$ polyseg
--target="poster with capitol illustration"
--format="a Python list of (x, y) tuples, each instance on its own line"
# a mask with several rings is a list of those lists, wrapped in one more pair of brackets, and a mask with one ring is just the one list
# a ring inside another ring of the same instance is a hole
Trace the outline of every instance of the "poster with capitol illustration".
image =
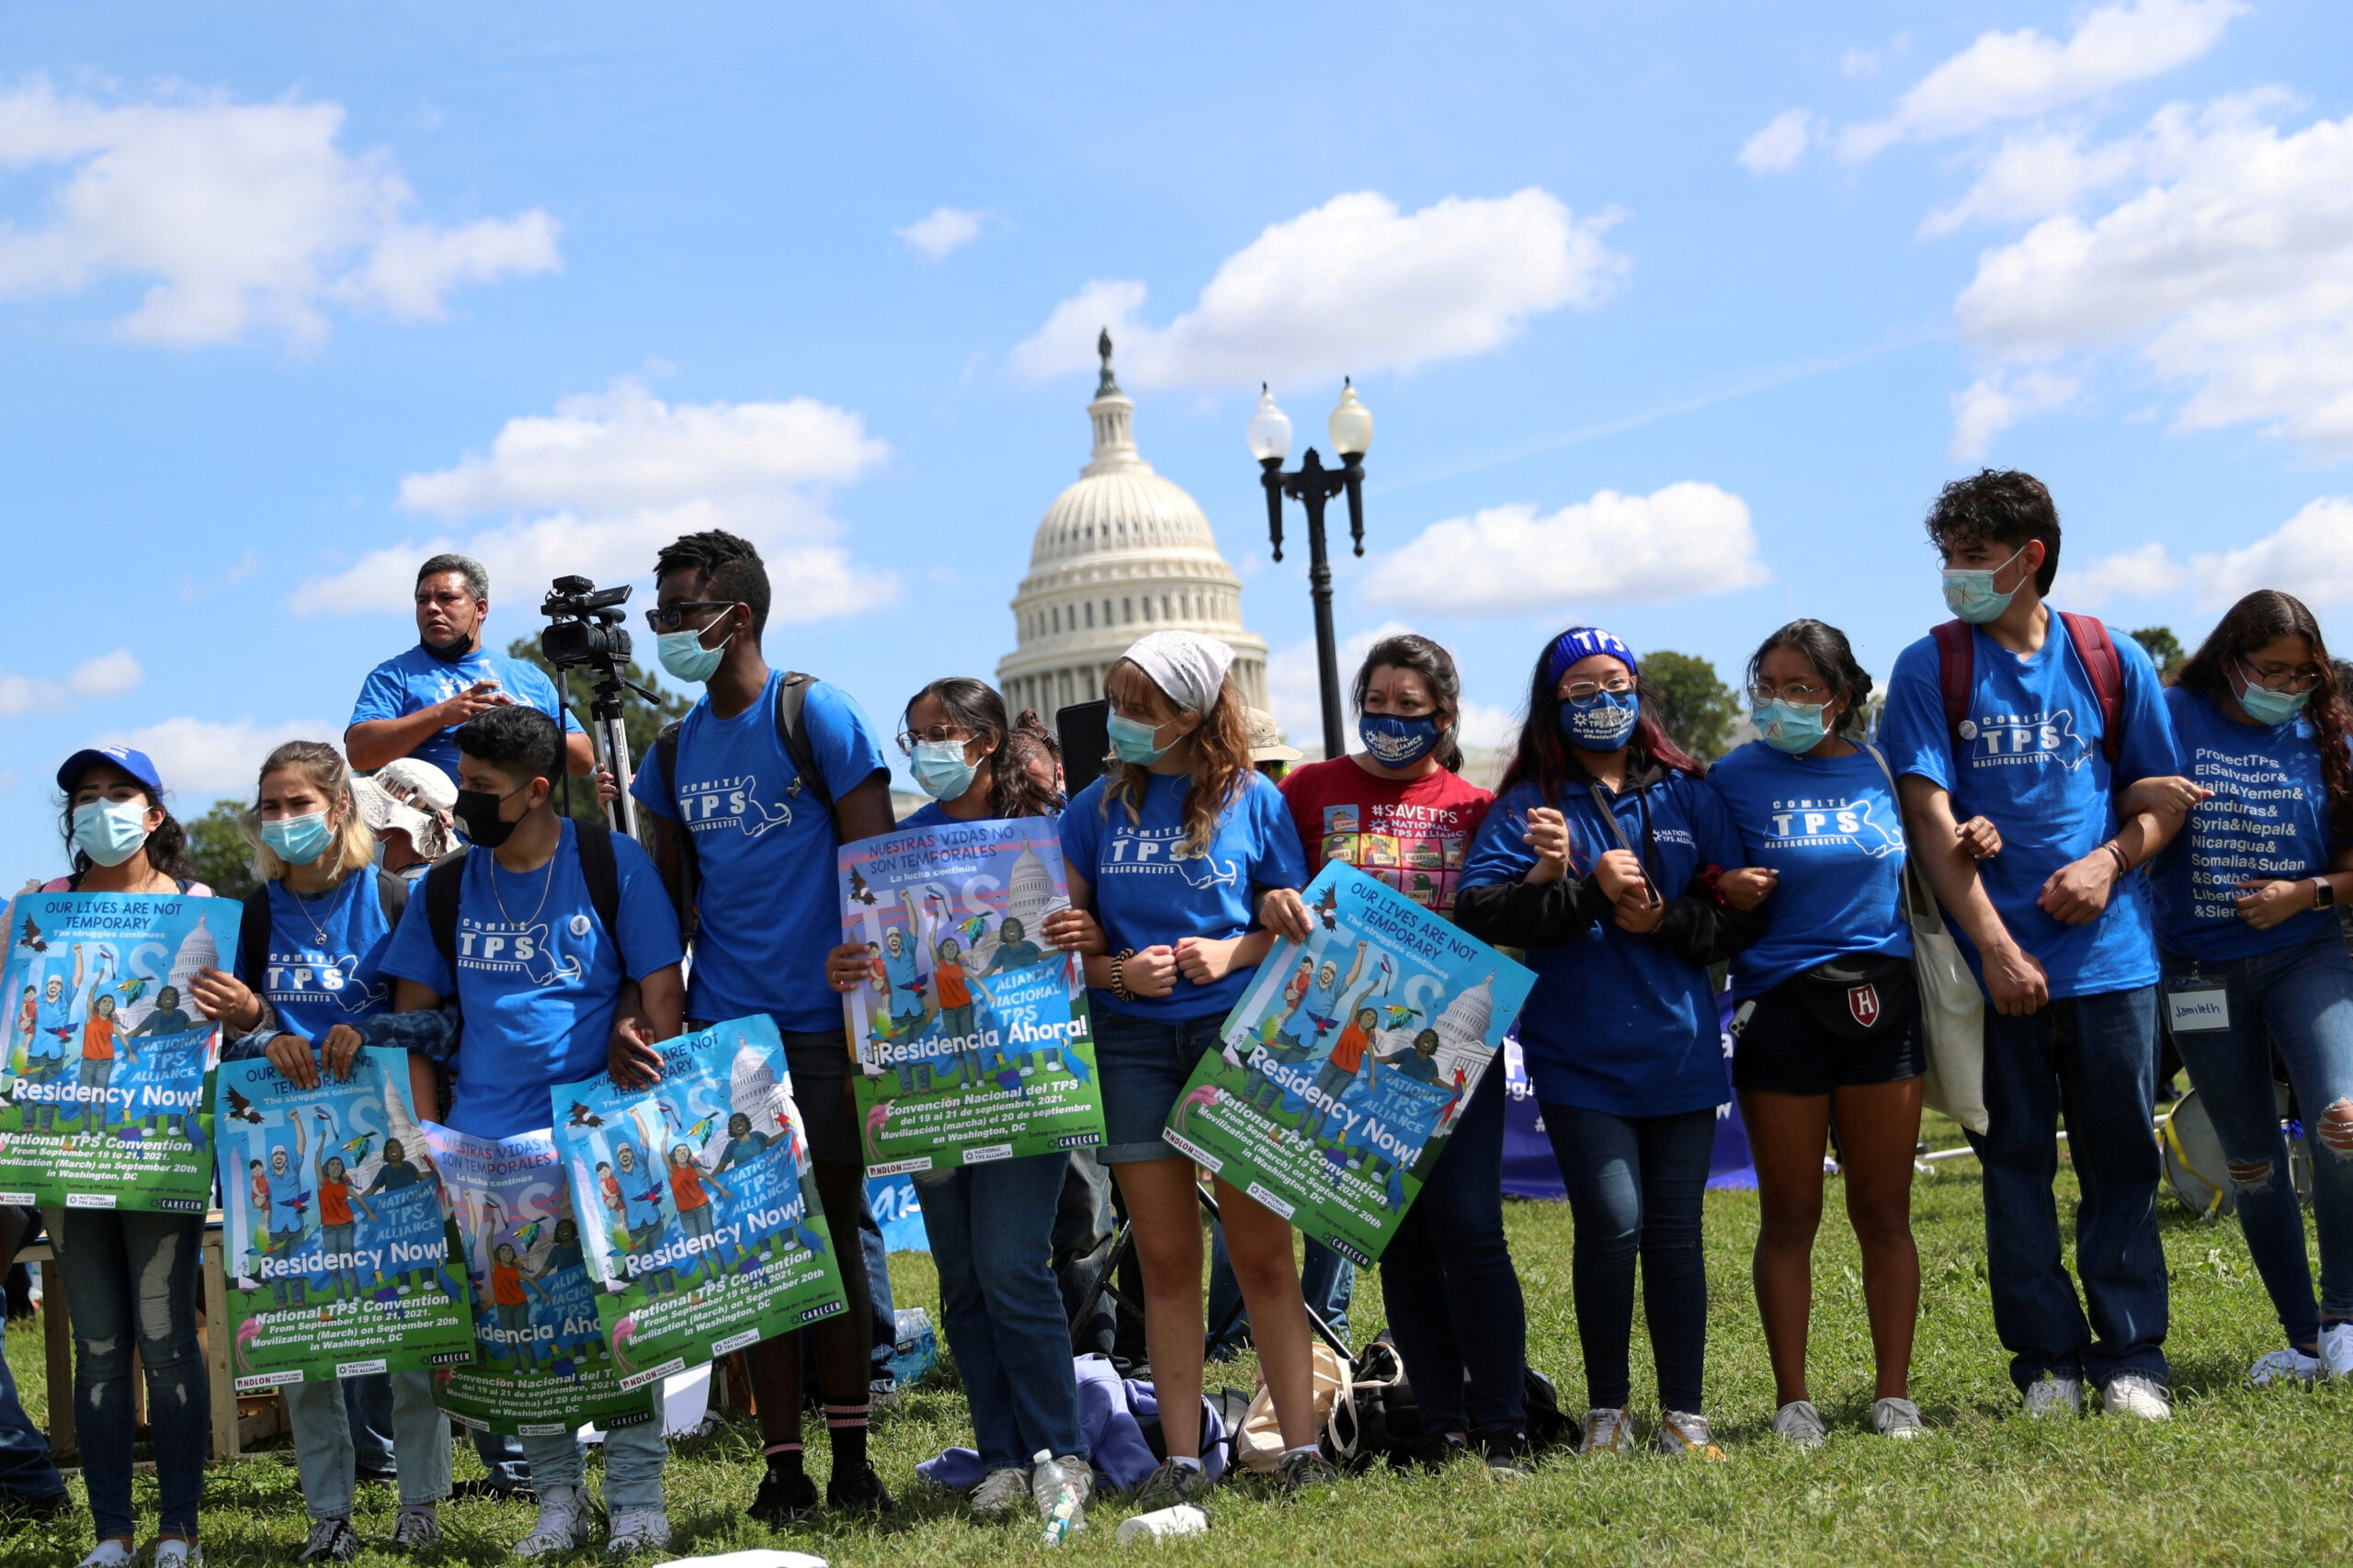
[(234, 900), (182, 895), (26, 892), (7, 906), (6, 959), (0, 971), (0, 1203), (203, 1213), (210, 1205), (214, 1172), (207, 1075), (218, 1061), (220, 1027), (199, 1010), (188, 992), (192, 977), (234, 952), (242, 908)]
[(1279, 939), (1221, 1030), (1221, 1049), (1205, 1053), (1163, 1130), (1165, 1142), (1360, 1267), (1378, 1260), (1497, 1052), (1534, 980), (1530, 971), (1351, 866), (1334, 861), (1303, 890), (1313, 932), (1307, 943)]
[(856, 1064), (853, 1085), (868, 1172), (876, 1176), (944, 1168), (1100, 1144), (1103, 1133), (1100, 1091), (1079, 962), (1043, 942), (1045, 917), (1070, 905), (1056, 822), (1051, 817), (938, 823), (857, 841), (838, 850), (844, 941), (865, 948), (870, 979), (845, 996), (846, 1020)]

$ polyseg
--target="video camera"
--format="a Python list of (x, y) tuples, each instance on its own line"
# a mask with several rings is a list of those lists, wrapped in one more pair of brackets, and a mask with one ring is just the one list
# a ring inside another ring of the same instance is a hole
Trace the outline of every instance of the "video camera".
[(540, 648), (549, 662), (561, 668), (592, 665), (609, 672), (631, 659), (631, 635), (622, 624), (625, 613), (621, 608), (632, 592), (631, 584), (599, 590), (589, 577), (558, 576), (542, 602), (540, 612), (553, 622), (541, 633)]

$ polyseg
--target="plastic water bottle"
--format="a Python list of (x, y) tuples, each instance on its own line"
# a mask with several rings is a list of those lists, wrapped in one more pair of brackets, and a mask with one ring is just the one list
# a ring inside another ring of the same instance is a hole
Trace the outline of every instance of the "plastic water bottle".
[(1123, 1545), (1161, 1539), (1206, 1533), (1210, 1529), (1211, 1518), (1207, 1510), (1199, 1505), (1185, 1504), (1131, 1517), (1121, 1523), (1115, 1534), (1115, 1541)]
[(1051, 1547), (1058, 1545), (1067, 1537), (1086, 1530), (1080, 1484), (1063, 1471), (1049, 1450), (1040, 1450), (1033, 1458), (1032, 1490), (1047, 1517), (1042, 1544)]

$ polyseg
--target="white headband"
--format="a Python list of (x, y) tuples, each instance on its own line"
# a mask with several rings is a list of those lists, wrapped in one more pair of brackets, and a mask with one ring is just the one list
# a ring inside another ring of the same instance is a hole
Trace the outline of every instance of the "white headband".
[(1212, 710), (1234, 656), (1232, 649), (1222, 642), (1190, 631), (1171, 631), (1150, 633), (1131, 646), (1123, 656), (1142, 669), (1169, 699), (1185, 708), (1206, 714)]

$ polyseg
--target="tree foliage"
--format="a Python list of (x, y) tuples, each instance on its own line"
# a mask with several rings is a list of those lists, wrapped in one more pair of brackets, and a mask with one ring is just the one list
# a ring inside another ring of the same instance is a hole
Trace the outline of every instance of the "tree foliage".
[(246, 829), (246, 806), (234, 799), (219, 799), (202, 816), (185, 822), (190, 858), (198, 869), (199, 879), (210, 886), (218, 897), (242, 899), (258, 885), (253, 868), (253, 849)]
[[(626, 681), (657, 691), (661, 701), (653, 704), (625, 686), (622, 692), (622, 721), (633, 772), (654, 745), (662, 726), (685, 717), (694, 704), (685, 696), (658, 688), (651, 673), (631, 661), (624, 663), (621, 672)], [(584, 670), (570, 670), (558, 689), (569, 691), (571, 711), (583, 729), (594, 735), (590, 709), (594, 677)], [(506, 650), (509, 656), (534, 665), (553, 682), (558, 679), (555, 668), (545, 657), (535, 636), (513, 640)], [(581, 815), (598, 815), (585, 784), (574, 783)], [(559, 786), (555, 798), (558, 812), (565, 811), (565, 790)], [(603, 761), (600, 741), (597, 756)]]
[(2163, 625), (2132, 630), (2129, 635), (2141, 644), (2157, 668), (2161, 676), (2169, 679), (2177, 673), (2186, 659), (2188, 653), (2172, 630)]
[(1712, 760), (1722, 754), (1745, 711), (1738, 697), (1721, 681), (1711, 663), (1697, 656), (1660, 650), (1641, 660), (1640, 676), (1643, 703), (1677, 743), (1701, 760)]

